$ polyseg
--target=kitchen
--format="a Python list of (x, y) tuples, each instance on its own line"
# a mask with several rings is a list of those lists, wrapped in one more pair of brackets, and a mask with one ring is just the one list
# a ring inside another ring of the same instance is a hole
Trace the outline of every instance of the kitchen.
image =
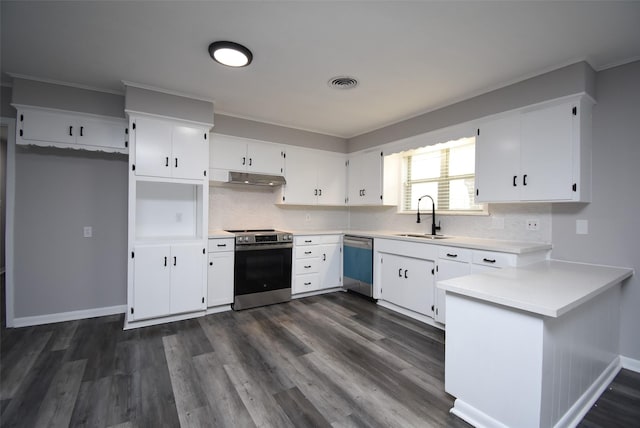
[[(513, 97), (520, 98), (516, 103), (524, 105), (575, 93), (577, 80), (596, 87), (593, 126), (593, 198), (590, 204), (551, 203), (491, 205), (489, 216), (439, 216), (442, 234), (553, 243), (553, 258), (634, 268), (639, 265), (634, 210), (638, 205), (635, 195), (637, 148), (637, 99), (638, 61), (594, 72), (584, 62), (570, 65), (488, 93), (349, 140), (347, 150), (338, 138), (216, 113), (213, 132), (258, 140), (352, 152), (404, 139), (513, 108)], [(126, 284), (126, 261), (113, 249), (127, 249), (126, 236), (103, 234), (108, 230), (126, 230), (127, 212), (121, 203), (127, 192), (127, 159), (90, 155), (89, 160), (58, 151), (52, 151), (63, 167), (38, 154), (20, 153), (22, 167), (17, 169), (17, 202), (15, 259), (19, 264), (29, 260), (40, 260), (37, 266), (18, 265), (20, 284), (15, 291), (14, 318), (35, 318), (58, 313), (83, 312), (92, 317), (96, 308), (119, 308), (127, 302), (126, 286), (113, 287), (113, 283)], [(277, 192), (257, 188), (212, 185), (208, 192), (209, 229), (274, 228), (293, 231), (394, 230), (409, 233), (426, 233), (430, 221), (417, 224), (413, 215), (397, 214), (395, 207), (341, 207), (276, 205)], [(640, 345), (636, 336), (638, 292), (637, 279), (632, 277), (624, 286), (621, 315), (620, 354), (636, 361), (640, 358)], [(54, 85), (48, 86), (43, 83), (33, 92), (53, 97), (58, 108), (74, 98), (82, 100), (82, 91)], [(87, 239), (68, 240), (69, 231), (87, 225), (94, 226), (94, 247), (87, 247)], [(15, 117), (15, 111), (9, 105), (11, 88), (3, 86), (3, 117)], [(122, 96), (107, 94), (102, 96), (114, 111), (120, 105), (118, 116), (122, 116)], [(586, 235), (576, 233), (576, 220), (589, 220), (589, 229)], [(68, 257), (74, 257), (79, 267), (61, 272), (59, 267), (67, 264)], [(539, 219), (539, 231), (526, 231), (525, 221)], [(50, 242), (66, 243), (65, 252), (51, 246)], [(27, 171), (40, 171), (42, 175), (35, 176)], [(19, 199), (19, 195), (29, 195), (29, 199)], [(59, 189), (69, 189), (62, 195)]]

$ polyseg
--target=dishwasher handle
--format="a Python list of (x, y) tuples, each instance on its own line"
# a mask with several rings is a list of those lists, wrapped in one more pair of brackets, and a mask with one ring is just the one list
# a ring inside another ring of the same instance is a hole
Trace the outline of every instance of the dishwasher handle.
[(345, 235), (343, 241), (343, 246), (348, 247), (353, 247), (366, 249), (373, 250), (373, 238), (368, 238), (355, 236), (351, 236)]

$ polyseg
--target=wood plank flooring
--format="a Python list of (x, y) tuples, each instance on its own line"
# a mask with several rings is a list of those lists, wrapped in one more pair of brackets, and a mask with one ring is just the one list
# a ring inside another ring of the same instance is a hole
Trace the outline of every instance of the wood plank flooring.
[[(450, 414), (453, 398), (444, 392), (444, 335), (441, 331), (409, 319), (349, 293), (334, 293), (246, 311), (216, 314), (201, 318), (127, 331), (122, 330), (124, 316), (113, 316), (26, 328), (2, 330), (0, 369), (0, 425), (4, 427), (320, 427), (470, 427), (465, 422)], [(632, 426), (640, 412), (640, 377), (623, 372), (581, 425), (587, 428), (605, 426)], [(618, 403), (636, 410), (618, 421), (611, 419), (612, 406)]]

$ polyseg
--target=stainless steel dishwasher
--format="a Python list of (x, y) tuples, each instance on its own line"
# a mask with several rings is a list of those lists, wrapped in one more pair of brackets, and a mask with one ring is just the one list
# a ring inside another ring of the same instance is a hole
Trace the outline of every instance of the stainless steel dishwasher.
[(373, 294), (373, 238), (350, 235), (345, 235), (343, 242), (343, 287), (372, 298)]

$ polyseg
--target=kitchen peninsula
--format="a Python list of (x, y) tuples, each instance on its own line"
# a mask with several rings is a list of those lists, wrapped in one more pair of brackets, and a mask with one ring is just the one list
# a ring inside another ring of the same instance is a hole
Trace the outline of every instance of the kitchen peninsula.
[(452, 412), (477, 427), (554, 427), (575, 426), (620, 368), (619, 347), (619, 315), (621, 300), (621, 283), (633, 274), (632, 269), (563, 262), (550, 260), (516, 268), (507, 268), (486, 273), (440, 281), (437, 286), (446, 291), (447, 318), (447, 332), (445, 366), (445, 390), (456, 398)]

